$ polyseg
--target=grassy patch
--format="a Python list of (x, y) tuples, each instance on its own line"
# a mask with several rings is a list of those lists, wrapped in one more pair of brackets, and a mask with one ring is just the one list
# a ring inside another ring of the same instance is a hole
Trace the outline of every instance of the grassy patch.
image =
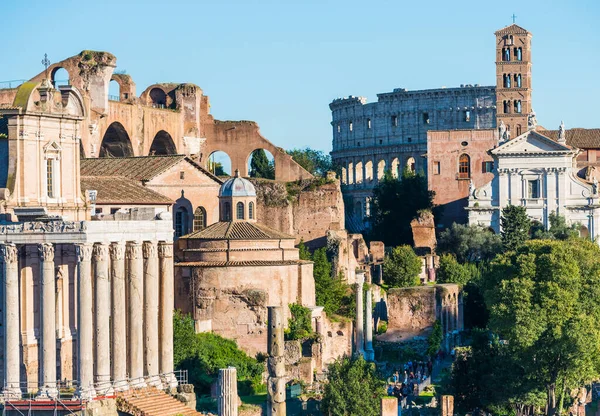
[(266, 402), (267, 398), (267, 394), (265, 392), (264, 394), (260, 394), (245, 396), (240, 396), (241, 399), (243, 404), (250, 405), (260, 405)]

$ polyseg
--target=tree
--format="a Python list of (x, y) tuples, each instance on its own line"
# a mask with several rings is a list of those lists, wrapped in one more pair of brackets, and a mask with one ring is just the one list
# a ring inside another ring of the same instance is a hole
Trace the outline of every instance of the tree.
[(528, 238), (531, 225), (531, 221), (527, 215), (525, 207), (512, 205), (509, 205), (503, 209), (501, 219), (501, 237), (503, 246), (507, 250), (514, 250), (523, 244)]
[(381, 407), (380, 400), (384, 393), (384, 381), (379, 378), (374, 364), (366, 362), (362, 357), (354, 358), (343, 356), (328, 366), (328, 383), (325, 384), (322, 402), (323, 414), (333, 416), (379, 416)]
[(275, 179), (275, 169), (273, 164), (267, 158), (265, 150), (261, 149), (256, 149), (252, 154), (250, 166), (250, 176), (256, 178)]
[(290, 340), (296, 340), (306, 338), (312, 334), (311, 313), (310, 309), (302, 305), (293, 303), (289, 305), (289, 308), (292, 316), (288, 320), (288, 327), (285, 331), (286, 338)]
[(390, 254), (385, 258), (383, 266), (383, 276), (385, 283), (392, 287), (406, 287), (418, 285), (420, 283), (419, 278), (422, 268), (422, 261), (415, 253), (413, 249), (407, 245), (394, 247)]
[(298, 246), (299, 252), (299, 256), (300, 260), (311, 260), (311, 254), (309, 250), (306, 246), (302, 238)]
[(287, 152), (296, 162), (313, 175), (318, 176), (325, 177), (328, 171), (333, 170), (333, 167), (330, 155), (327, 154), (322, 151), (316, 150), (307, 147), (303, 149), (296, 149), (288, 150)]
[(542, 224), (541, 224), (534, 230), (532, 226), (532, 235), (534, 239), (549, 239), (566, 240), (570, 238), (578, 237), (579, 233), (579, 228), (578, 224), (567, 225), (565, 217), (552, 211), (548, 217), (549, 224), (550, 226), (548, 231), (545, 230)]
[(572, 388), (579, 387), (600, 377), (600, 329), (597, 324), (600, 319), (600, 276), (600, 248), (593, 242), (581, 239), (572, 239), (568, 241), (542, 240), (530, 240), (516, 250), (499, 255), (492, 263), (483, 281), (485, 286), (484, 295), (490, 314), (489, 328), (506, 342), (506, 347), (511, 358), (534, 381), (521, 393), (532, 393), (536, 388), (547, 393), (547, 414), (555, 415), (558, 407), (557, 398), (563, 397)]
[(431, 333), (428, 338), (428, 346), (426, 354), (429, 356), (433, 356), (438, 353), (441, 347), (443, 339), (443, 333), (441, 324), (440, 320), (436, 320), (434, 324), (433, 329)]
[(327, 248), (324, 247), (315, 251), (311, 257), (314, 263), (313, 270), (313, 274), (315, 281), (315, 289), (317, 305), (323, 306), (325, 311), (329, 316), (341, 313), (343, 299), (348, 291), (349, 287), (340, 276), (332, 276), (332, 266), (327, 257)]
[(436, 276), (436, 281), (439, 283), (456, 283), (464, 286), (470, 281), (476, 268), (473, 264), (460, 264), (452, 254), (444, 254), (440, 257), (439, 266)]
[(477, 225), (464, 225), (453, 223), (451, 227), (443, 231), (440, 235), (437, 245), (437, 252), (453, 254), (460, 263), (472, 262), (489, 261), (498, 253), (502, 251), (502, 242), (500, 236), (489, 230)]
[(374, 189), (370, 207), (370, 221), (371, 227), (370, 240), (382, 241), (389, 246), (395, 246), (403, 244), (413, 245), (412, 231), (409, 223), (417, 216), (419, 211), (434, 208), (433, 199), (436, 193), (428, 190), (426, 178), (422, 175), (414, 173), (408, 169), (404, 169), (401, 179), (394, 178), (390, 171), (386, 171), (384, 177)]

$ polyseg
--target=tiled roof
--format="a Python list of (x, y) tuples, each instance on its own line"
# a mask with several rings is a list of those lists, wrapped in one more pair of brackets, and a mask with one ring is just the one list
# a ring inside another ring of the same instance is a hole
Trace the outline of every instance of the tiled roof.
[(197, 231), (180, 238), (191, 239), (214, 240), (222, 239), (239, 240), (282, 239), (294, 239), (294, 237), (276, 230), (270, 228), (261, 224), (242, 221), (238, 222), (217, 222), (202, 230)]
[(181, 161), (185, 160), (199, 170), (217, 182), (221, 184), (223, 181), (199, 165), (190, 158), (184, 155), (163, 155), (161, 156), (151, 156), (115, 158), (90, 158), (82, 159), (80, 165), (81, 176), (121, 176), (141, 181), (148, 181), (159, 175), (174, 166)]
[[(582, 149), (600, 149), (600, 128), (591, 129), (577, 128), (573, 128), (566, 130), (566, 141), (569, 146), (576, 147)], [(539, 130), (538, 132), (551, 139), (557, 141), (559, 132), (556, 130)]]
[(143, 186), (138, 181), (119, 176), (81, 176), (81, 186), (82, 190), (95, 190), (98, 192), (96, 202), (98, 204), (150, 204), (171, 205), (175, 202), (165, 196)]
[(495, 32), (496, 35), (501, 34), (528, 34), (529, 32), (525, 29), (513, 23), (514, 24), (512, 24), (501, 29)]
[(257, 260), (255, 261), (233, 261), (211, 262), (206, 262), (202, 261), (196, 262), (179, 262), (174, 265), (177, 267), (225, 267), (248, 266), (273, 266), (294, 265), (309, 264), (313, 262), (302, 260), (291, 260), (269, 261), (265, 261)]

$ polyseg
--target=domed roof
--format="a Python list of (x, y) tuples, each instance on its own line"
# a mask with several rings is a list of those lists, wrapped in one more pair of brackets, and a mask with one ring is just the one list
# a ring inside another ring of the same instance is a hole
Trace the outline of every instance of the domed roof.
[(221, 185), (219, 192), (219, 197), (247, 197), (245, 196), (256, 197), (256, 191), (254, 186), (248, 179), (241, 178), (237, 169), (234, 177), (229, 179)]

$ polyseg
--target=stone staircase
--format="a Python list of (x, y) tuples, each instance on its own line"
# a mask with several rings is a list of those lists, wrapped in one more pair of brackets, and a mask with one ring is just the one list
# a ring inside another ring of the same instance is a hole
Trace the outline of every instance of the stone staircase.
[(142, 389), (133, 389), (123, 392), (117, 393), (117, 410), (133, 416), (190, 416), (201, 415), (203, 414), (188, 407), (183, 403), (165, 392), (154, 387), (147, 387)]

